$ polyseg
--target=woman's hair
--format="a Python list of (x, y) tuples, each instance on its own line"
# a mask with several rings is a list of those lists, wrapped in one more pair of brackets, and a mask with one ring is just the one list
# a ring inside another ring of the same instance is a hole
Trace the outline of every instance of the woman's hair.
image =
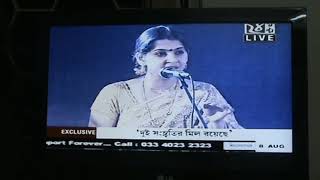
[(146, 74), (147, 69), (146, 66), (140, 65), (137, 60), (137, 58), (142, 57), (140, 56), (146, 54), (149, 52), (154, 49), (155, 41), (160, 40), (166, 39), (171, 40), (176, 40), (180, 41), (186, 50), (188, 51), (188, 50), (187, 46), (180, 33), (166, 26), (161, 25), (159, 26), (152, 27), (146, 30), (140, 35), (136, 41), (135, 48), (135, 50), (133, 54), (133, 60), (135, 64), (134, 70), (136, 75), (140, 76)]

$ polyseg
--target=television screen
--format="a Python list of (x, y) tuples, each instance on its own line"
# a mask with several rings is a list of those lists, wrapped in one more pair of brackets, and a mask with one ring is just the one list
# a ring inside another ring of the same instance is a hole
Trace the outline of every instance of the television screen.
[(50, 30), (50, 42), (48, 82), (47, 121), (47, 139), (46, 143), (48, 148), (74, 148), (141, 151), (149, 150), (166, 151), (234, 151), (292, 153), (292, 126), (293, 122), (292, 99), (292, 25), (287, 22), (233, 22), (227, 23), (142, 24), (53, 26)]
[[(21, 132), (23, 145), (19, 150), (23, 151), (24, 158), (25, 172), (45, 173), (46, 177), (55, 172), (57, 179), (70, 177), (94, 179), (107, 169), (111, 172), (120, 169), (125, 173), (119, 173), (125, 178), (144, 175), (176, 174), (183, 179), (199, 179), (199, 177), (212, 177), (224, 179), (275, 179), (306, 178), (308, 173), (307, 160), (307, 76), (306, 13), (303, 8), (254, 8), (218, 9), (177, 9), (76, 12), (22, 12), (13, 28), (15, 36), (13, 53), (16, 66), (15, 86), (12, 90), (12, 95), (15, 106), (13, 120), (25, 131)], [(24, 147), (32, 147), (30, 152)]]

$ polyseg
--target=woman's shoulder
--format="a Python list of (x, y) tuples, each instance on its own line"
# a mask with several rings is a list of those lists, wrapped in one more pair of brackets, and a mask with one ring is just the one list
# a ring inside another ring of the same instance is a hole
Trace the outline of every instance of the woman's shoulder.
[[(213, 84), (205, 82), (199, 81), (194, 81), (194, 84), (195, 90), (207, 90), (205, 91), (211, 90), (215, 91), (216, 89), (216, 88)], [(190, 86), (191, 89), (192, 87), (192, 83), (189, 79), (188, 83)]]
[(119, 89), (123, 88), (125, 84), (124, 81), (117, 81), (119, 82), (115, 82), (105, 85), (102, 90), (102, 91), (111, 90)]
[(124, 84), (129, 87), (134, 87), (141, 84), (141, 83), (143, 79), (143, 77), (139, 77), (137, 78), (130, 79), (122, 82), (124, 83)]
[(140, 83), (141, 82), (141, 78), (135, 78), (133, 79), (126, 80), (124, 81), (120, 81), (109, 84), (103, 87), (105, 88), (101, 89), (104, 91), (117, 90), (121, 91), (122, 90), (129, 90), (133, 87)]

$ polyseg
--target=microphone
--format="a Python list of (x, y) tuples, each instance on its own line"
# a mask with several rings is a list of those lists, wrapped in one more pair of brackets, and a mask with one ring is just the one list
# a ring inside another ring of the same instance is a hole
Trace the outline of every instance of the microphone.
[(173, 68), (162, 68), (160, 72), (160, 76), (164, 78), (169, 78), (173, 77), (182, 78), (189, 78), (190, 74), (183, 71), (176, 70)]

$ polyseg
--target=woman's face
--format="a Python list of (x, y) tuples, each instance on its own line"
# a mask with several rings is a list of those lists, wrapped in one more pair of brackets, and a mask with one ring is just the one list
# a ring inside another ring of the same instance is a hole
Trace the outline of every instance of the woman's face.
[(144, 63), (147, 67), (147, 74), (154, 76), (160, 76), (160, 72), (162, 68), (171, 67), (169, 68), (174, 68), (178, 70), (185, 70), (188, 59), (188, 54), (186, 50), (180, 41), (176, 40), (172, 40), (164, 39), (162, 40), (158, 40), (154, 42), (154, 49), (149, 52), (143, 56), (143, 61)]

